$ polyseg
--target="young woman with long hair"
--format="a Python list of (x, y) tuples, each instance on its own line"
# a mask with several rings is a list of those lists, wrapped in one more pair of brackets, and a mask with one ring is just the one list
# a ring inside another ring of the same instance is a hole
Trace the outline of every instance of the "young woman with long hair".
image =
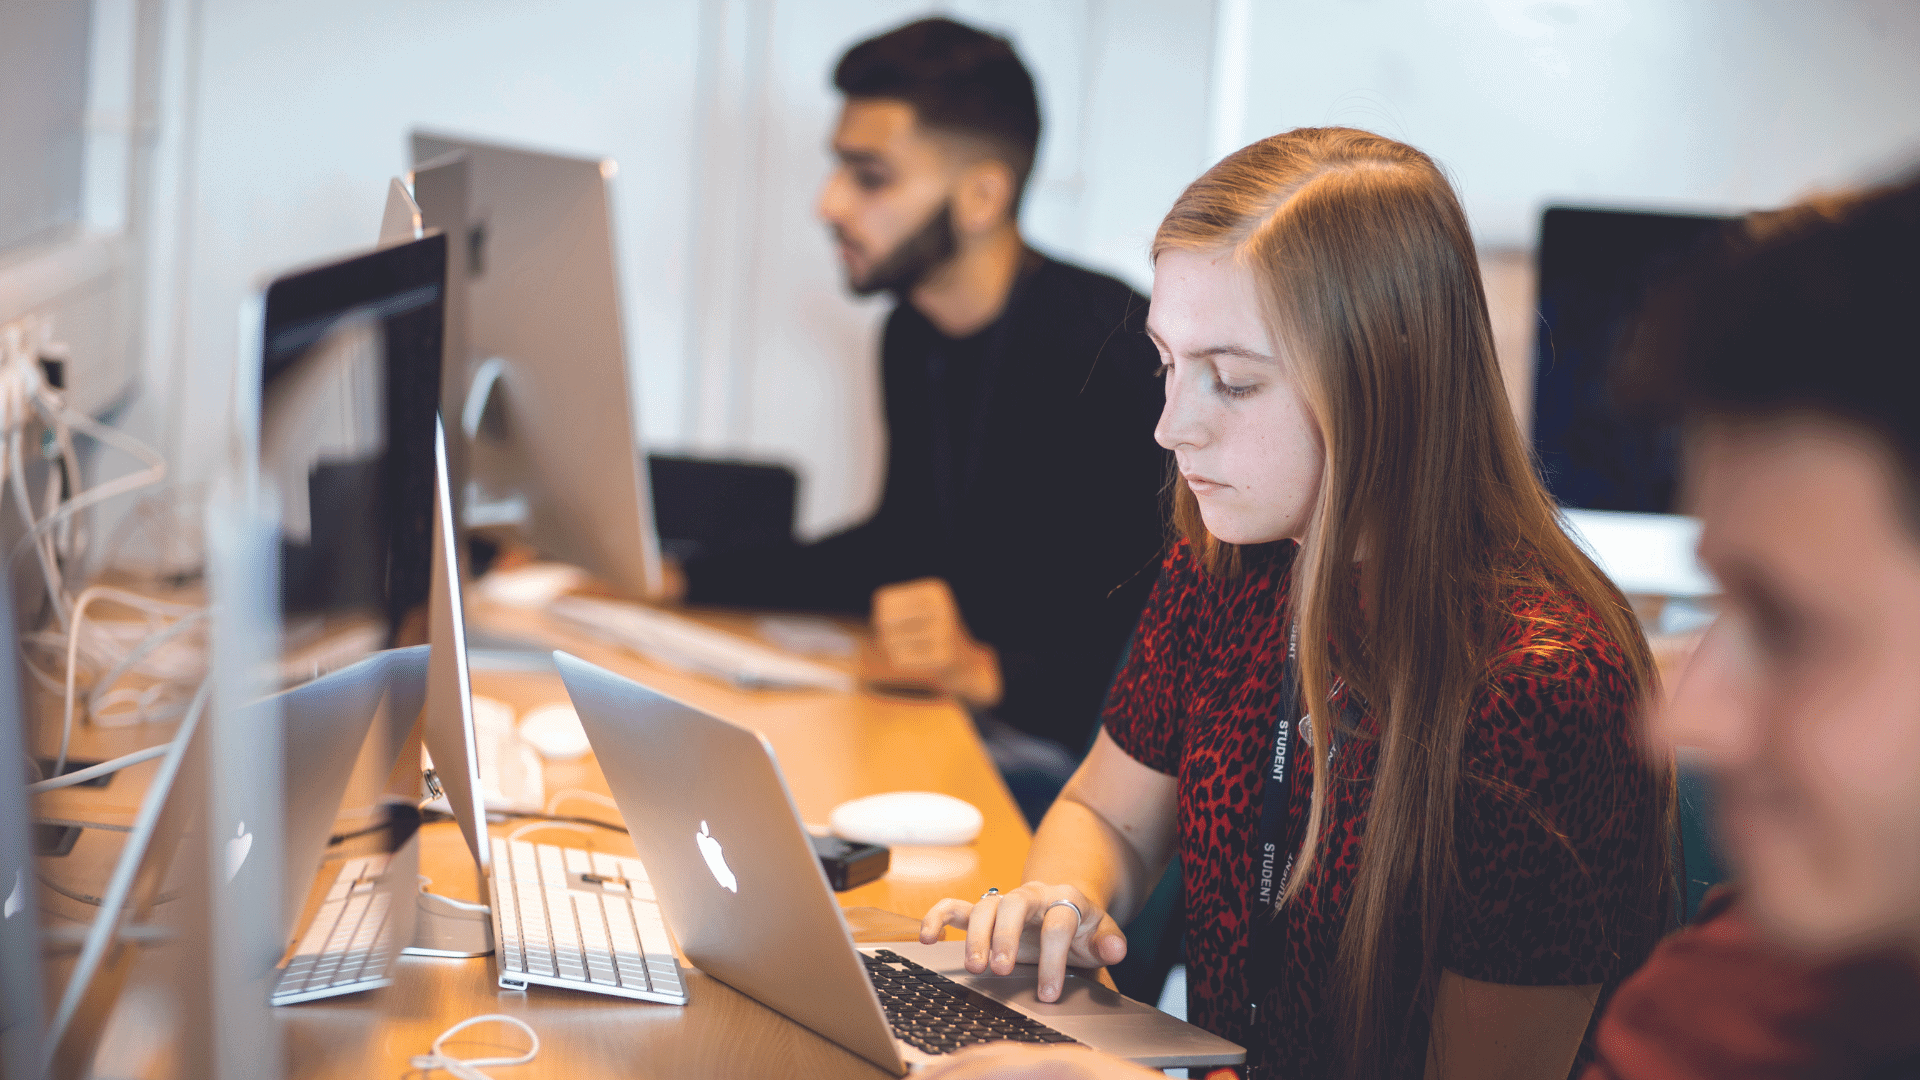
[[(1261, 1077), (1564, 1077), (1575, 1063), (1597, 1001), (1644, 957), (1668, 921), (1670, 776), (1640, 754), (1630, 717), (1654, 676), (1645, 640), (1621, 595), (1561, 530), (1504, 395), (1471, 237), (1454, 192), (1432, 160), (1413, 148), (1355, 129), (1289, 131), (1232, 153), (1186, 189), (1158, 229), (1149, 331), (1165, 360), (1166, 404), (1156, 435), (1176, 455), (1173, 546), (1106, 706), (1097, 745), (1036, 833), (1022, 887), (974, 901), (945, 900), (926, 915), (923, 939), (963, 926), (973, 971), (1038, 961), (1041, 998), (1056, 996), (1065, 964), (1101, 966), (1125, 955), (1121, 931), (1178, 850), (1185, 879), (1190, 1018), (1244, 1046)], [(1041, 1063), (1047, 1056), (1002, 1049), (955, 1059), (955, 1076)], [(1125, 1069), (1089, 1055), (1053, 1052), (1052, 1069)]]

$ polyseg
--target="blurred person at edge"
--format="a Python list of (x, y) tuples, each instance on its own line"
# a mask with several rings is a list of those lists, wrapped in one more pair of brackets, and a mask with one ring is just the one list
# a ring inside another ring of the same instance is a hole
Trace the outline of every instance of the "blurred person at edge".
[[(1670, 769), (1643, 755), (1633, 718), (1652, 681), (1652, 658), (1625, 599), (1562, 531), (1503, 394), (1471, 234), (1454, 192), (1432, 159), (1409, 146), (1351, 128), (1288, 131), (1228, 155), (1181, 194), (1156, 233), (1150, 331), (1165, 361), (1166, 401), (1157, 434), (1178, 460), (1174, 544), (1105, 709), (1096, 745), (1036, 832), (1021, 887), (973, 901), (943, 900), (923, 918), (921, 940), (964, 927), (968, 968), (1008, 974), (1016, 961), (1038, 962), (1038, 998), (1056, 999), (1065, 965), (1109, 965), (1126, 954), (1125, 924), (1177, 849), (1186, 891), (1189, 1019), (1248, 1048), (1247, 1076), (1298, 1078), (1506, 1077), (1563, 1080), (1585, 1059), (1595, 1005), (1645, 958), (1671, 920)], [(1134, 1067), (1083, 1052), (999, 1048), (961, 1055), (939, 1076), (1131, 1074)]]
[(953, 694), (974, 712), (989, 750), (1030, 820), (1036, 822), (1089, 742), (1105, 689), (1147, 594), (1164, 541), (1161, 500), (1169, 463), (1152, 436), (1161, 398), (1155, 351), (1141, 331), (1147, 301), (1120, 281), (1042, 255), (1024, 242), (1017, 217), (1038, 144), (1040, 117), (1033, 80), (1007, 40), (936, 17), (909, 24), (850, 48), (833, 73), (845, 101), (830, 143), (837, 162), (818, 197), (818, 214), (831, 230), (850, 290), (861, 296), (890, 292), (898, 301), (884, 328), (880, 362), (889, 450), (881, 503), (869, 521), (813, 544), (696, 557), (684, 567), (684, 600), (707, 603), (871, 613), (882, 653), (895, 672)]
[(1732, 885), (1709, 898), (1693, 925), (1667, 939), (1614, 999), (1598, 1031), (1599, 1058), (1585, 1080), (1920, 1077), (1920, 335), (1920, 176), (1903, 184), (1752, 217), (1698, 268), (1656, 296), (1636, 331), (1617, 384), (1619, 398), (1649, 413), (1686, 417), (1687, 502), (1704, 523), (1699, 554), (1724, 588), (1724, 610), (1648, 722), (1655, 738), (1697, 751), (1713, 776), (1717, 830), (1735, 872)]

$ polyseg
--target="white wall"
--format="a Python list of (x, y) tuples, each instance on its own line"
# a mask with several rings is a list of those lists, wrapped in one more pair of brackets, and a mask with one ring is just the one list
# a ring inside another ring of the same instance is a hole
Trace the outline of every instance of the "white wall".
[[(185, 475), (203, 475), (217, 462), (240, 301), (267, 274), (371, 242), (388, 177), (405, 169), (405, 133), (415, 124), (619, 160), (613, 187), (625, 309), (641, 427), (652, 446), (774, 457), (802, 472), (801, 531), (811, 535), (864, 516), (877, 496), (883, 448), (875, 380), (877, 328), (886, 304), (845, 297), (825, 234), (811, 215), (837, 99), (829, 84), (830, 66), (852, 41), (935, 9), (905, 0), (764, 0), (400, 3), (351, 0), (322, 5), (247, 0), (171, 0), (185, 41), (175, 60), (190, 69), (170, 130), (180, 143), (172, 259), (155, 284), (176, 323), (150, 373), (147, 409)], [(1036, 243), (1146, 283), (1145, 242), (1158, 215), (1206, 159), (1187, 118), (1204, 112), (1211, 40), (1207, 9), (1171, 0), (1029, 4), (986, 1), (955, 5), (955, 13), (1013, 33), (1040, 80), (1048, 127), (1028, 216)], [(1150, 132), (1161, 146), (1149, 165), (1136, 162), (1133, 141)]]
[(1908, 0), (1442, 0), (1322, 0), (1265, 3), (1253, 0), (1249, 32), (1237, 42), (1248, 58), (1242, 142), (1300, 125), (1351, 124), (1399, 138), (1427, 151), (1453, 172), (1480, 242), (1487, 247), (1532, 246), (1541, 207), (1550, 202), (1737, 210), (1782, 204), (1814, 188), (1838, 187), (1920, 154), (1920, 6)]
[[(186, 41), (177, 58), (190, 72), (172, 107), (186, 114), (171, 133), (180, 140), (172, 263), (156, 283), (178, 322), (161, 366), (172, 374), (150, 393), (183, 474), (205, 475), (223, 448), (207, 434), (220, 428), (236, 348), (238, 307), (248, 292), (277, 271), (369, 244), (376, 237), (387, 178), (406, 170), (406, 132), (416, 124), (620, 159), (615, 208), (626, 313), (636, 359), (680, 355), (689, 235), (682, 214), (694, 179), (689, 156), (698, 8), (680, 4), (527, 4), (496, 0), (449, 3), (400, 3), (347, 0), (320, 5), (244, 0), (179, 0)], [(670, 403), (680, 396), (676, 364), (644, 363), (641, 400)]]
[(801, 531), (811, 536), (864, 515), (877, 495), (882, 448), (873, 350), (886, 302), (847, 299), (812, 205), (837, 100), (827, 83), (832, 62), (853, 40), (935, 9), (1010, 33), (1036, 73), (1047, 127), (1024, 223), (1039, 246), (1147, 285), (1146, 242), (1172, 197), (1222, 150), (1297, 124), (1356, 123), (1414, 142), (1452, 169), (1499, 280), (1489, 280), (1510, 361), (1524, 356), (1531, 290), (1526, 263), (1540, 207), (1550, 201), (1733, 208), (1782, 203), (1811, 187), (1843, 185), (1920, 149), (1920, 4), (1891, 0), (1807, 4), (1773, 0), (1048, 0), (632, 0), (405, 0), (142, 0), (160, 8), (165, 32), (143, 425), (152, 425), (185, 475), (204, 475), (218, 455), (241, 298), (265, 274), (370, 242), (387, 178), (405, 167), (405, 132), (415, 123), (619, 160), (615, 210), (638, 415), (650, 445), (781, 458), (802, 471)]

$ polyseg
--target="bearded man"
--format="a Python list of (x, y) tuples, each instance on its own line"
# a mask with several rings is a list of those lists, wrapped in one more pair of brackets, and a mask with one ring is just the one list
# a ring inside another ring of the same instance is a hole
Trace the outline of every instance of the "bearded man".
[(684, 566), (688, 602), (867, 613), (891, 666), (966, 703), (1024, 811), (1036, 821), (1090, 739), (1103, 694), (1154, 578), (1163, 540), (1161, 492), (1168, 465), (1152, 434), (1163, 400), (1156, 352), (1142, 331), (1147, 300), (1118, 280), (1047, 257), (1024, 242), (1017, 217), (1038, 144), (1041, 120), (1032, 78), (1008, 41), (950, 20), (927, 18), (854, 46), (838, 63), (833, 82), (846, 98), (831, 141), (836, 165), (820, 193), (817, 212), (832, 232), (851, 292), (892, 294), (898, 301), (885, 326), (880, 362), (889, 445), (883, 497), (871, 520), (814, 544), (715, 554)]

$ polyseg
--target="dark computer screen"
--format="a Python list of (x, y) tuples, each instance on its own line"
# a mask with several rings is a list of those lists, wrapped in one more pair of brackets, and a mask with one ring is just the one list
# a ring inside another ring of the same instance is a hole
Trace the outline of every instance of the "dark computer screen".
[(1607, 383), (1615, 353), (1649, 289), (1728, 225), (1725, 217), (1575, 208), (1549, 208), (1543, 217), (1538, 253), (1538, 331), (1535, 354), (1533, 440), (1548, 488), (1564, 507), (1672, 514), (1679, 471), (1679, 435), (1674, 428), (1627, 419), (1615, 405)]
[[(425, 641), (424, 611), (430, 586), (434, 492), (434, 421), (439, 401), (445, 318), (446, 241), (434, 236), (284, 277), (274, 282), (266, 294), (263, 332), (260, 471), (275, 486), (280, 504), (281, 603), (286, 617), (331, 620), (331, 629), (355, 618), (385, 625), (377, 649), (409, 635)], [(403, 632), (409, 622), (420, 622), (417, 636)], [(289, 646), (300, 636), (290, 628)]]

